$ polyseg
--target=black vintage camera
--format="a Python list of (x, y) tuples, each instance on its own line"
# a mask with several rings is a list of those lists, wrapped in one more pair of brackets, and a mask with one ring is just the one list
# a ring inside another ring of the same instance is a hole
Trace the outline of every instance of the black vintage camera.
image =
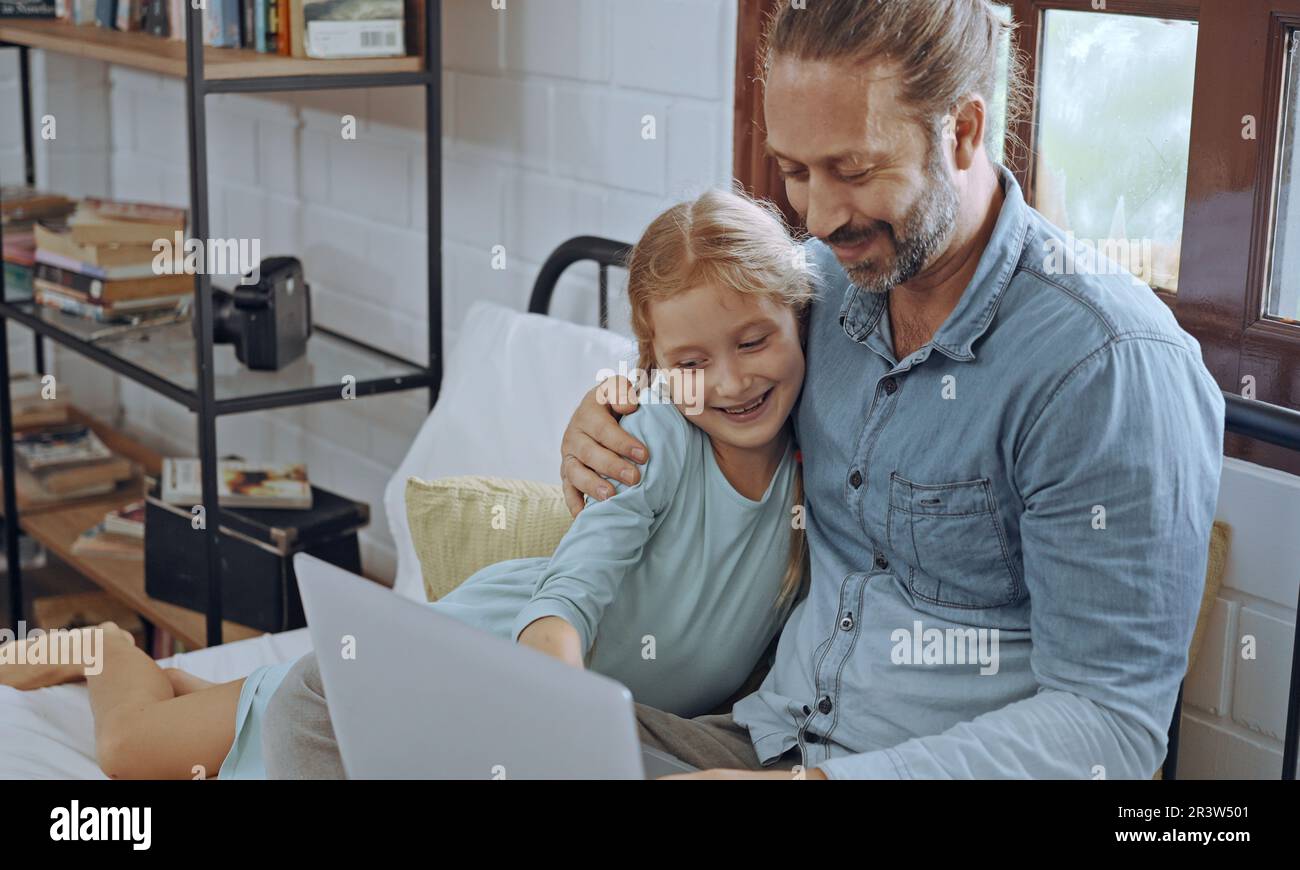
[(237, 285), (232, 292), (213, 288), (213, 342), (233, 344), (238, 361), (255, 370), (278, 370), (304, 354), (311, 329), (310, 288), (304, 280), (301, 262), (295, 257), (275, 257), (262, 260), (257, 283)]

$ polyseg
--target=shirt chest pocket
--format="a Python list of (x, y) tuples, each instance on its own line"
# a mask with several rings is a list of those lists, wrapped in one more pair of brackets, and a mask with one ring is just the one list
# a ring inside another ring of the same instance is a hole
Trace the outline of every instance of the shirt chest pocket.
[(979, 609), (1005, 606), (1019, 598), (1020, 582), (1013, 565), (988, 478), (952, 483), (920, 484), (894, 473), (890, 475), (887, 539), (896, 556), (906, 563), (904, 574), (913, 595), (934, 603), (954, 607)]

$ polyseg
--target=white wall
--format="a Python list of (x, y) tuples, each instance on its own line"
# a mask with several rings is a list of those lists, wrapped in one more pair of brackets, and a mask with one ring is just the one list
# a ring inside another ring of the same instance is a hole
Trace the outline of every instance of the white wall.
[[(444, 4), (444, 339), (449, 350), (466, 309), (482, 298), (523, 310), (540, 264), (557, 243), (577, 234), (594, 234), (632, 241), (659, 211), (695, 190), (729, 182), (737, 0), (510, 0), (505, 11), (494, 11), (489, 0), (447, 0)], [(262, 254), (295, 253), (303, 258), (317, 322), (416, 360), (427, 358), (423, 91), (405, 88), (287, 95), (209, 97), (210, 235), (262, 239)], [(59, 127), (56, 143), (38, 142), (38, 182), (62, 191), (189, 205), (183, 84), (175, 79), (57, 57), (37, 77), (50, 82), (48, 99), (38, 93), (34, 114), (55, 113)], [(366, 573), (391, 578), (394, 561), (381, 492), (424, 417), (427, 392), (223, 418), (218, 425), (218, 451), (277, 460), (305, 460), (315, 483), (370, 503), (373, 523), (361, 539)], [(129, 426), (162, 449), (189, 454), (197, 449), (193, 414), (130, 383), (60, 352), (54, 371), (79, 400), (110, 416), (119, 402)], [(557, 293), (553, 314), (595, 324), (595, 268), (575, 268)], [(0, 170), (21, 179), (19, 141), (7, 123), (0, 131)], [(0, 70), (0, 117), (17, 119), (16, 72)], [(342, 138), (342, 115), (357, 119), (356, 140)], [(507, 269), (491, 268), (495, 245), (505, 246)], [(647, 115), (654, 117), (655, 139), (641, 137)], [(31, 355), (15, 348), (15, 361), (30, 368)], [(625, 314), (614, 308), (613, 326), (625, 324)]]
[[(1180, 778), (1279, 778), (1300, 576), (1300, 478), (1235, 459), (1225, 460), (1216, 518), (1233, 527), (1224, 581), (1194, 668), (1185, 684), (1179, 772)], [(1253, 654), (1243, 642), (1248, 636), (1254, 640)]]

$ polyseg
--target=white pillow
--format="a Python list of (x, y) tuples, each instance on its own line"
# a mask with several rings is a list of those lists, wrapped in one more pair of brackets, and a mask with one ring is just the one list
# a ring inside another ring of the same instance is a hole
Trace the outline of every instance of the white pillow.
[(476, 302), (466, 315), (455, 348), (447, 358), (439, 398), (398, 469), (385, 488), (384, 503), (397, 554), (397, 574), (393, 591), (416, 601), (426, 601), (420, 565), (412, 543), (405, 510), (406, 482), (412, 476), (427, 480), (464, 475), (484, 475), (559, 484), (561, 435), (580, 399), (596, 382), (601, 369), (617, 369), (620, 359), (635, 363), (635, 343), (629, 338), (604, 329), (579, 325), (548, 316), (521, 313), (492, 303)]

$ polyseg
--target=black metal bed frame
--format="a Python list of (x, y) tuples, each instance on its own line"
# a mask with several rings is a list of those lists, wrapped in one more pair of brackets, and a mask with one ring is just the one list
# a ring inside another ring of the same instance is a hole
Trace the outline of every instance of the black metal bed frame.
[[(582, 261), (595, 261), (599, 268), (599, 307), (601, 328), (608, 327), (607, 275), (609, 267), (626, 267), (631, 248), (628, 244), (593, 236), (580, 236), (565, 242), (554, 251), (543, 266), (532, 291), (528, 309), (530, 313), (547, 314), (559, 277), (569, 266)], [(1300, 412), (1253, 400), (1225, 392), (1225, 431), (1300, 451)], [(1300, 742), (1300, 632), (1300, 601), (1298, 601), (1296, 631), (1293, 648), (1281, 779), (1292, 780), (1296, 777), (1297, 746)], [(1168, 751), (1162, 770), (1163, 779), (1176, 779), (1183, 687), (1181, 682), (1168, 734)]]
[[(412, 363), (350, 337), (315, 326), (345, 344), (415, 369), (417, 373), (358, 379), (351, 392), (354, 397), (428, 388), (430, 409), (436, 403), (442, 378), (441, 43), (441, 0), (428, 0), (424, 20), (424, 65), (418, 72), (296, 75), (239, 79), (206, 79), (204, 72), (202, 9), (199, 4), (186, 4), (186, 104), (190, 192), (190, 231), (193, 238), (208, 239), (209, 222), (206, 97), (223, 93), (259, 93), (358, 88), (416, 86), (425, 90), (426, 180), (428, 283), (428, 356), (426, 364)], [(23, 614), (23, 599), (18, 546), (20, 525), (15, 486), (7, 331), (7, 321), (19, 322), (35, 331), (35, 371), (45, 373), (43, 338), (49, 338), (197, 413), (203, 508), (208, 520), (204, 537), (209, 593), (206, 614), (207, 645), (222, 643), (222, 587), (216, 475), (216, 417), (223, 415), (342, 399), (341, 385), (320, 385), (219, 399), (215, 396), (210, 275), (195, 275), (195, 303), (192, 309), (201, 340), (195, 342), (196, 386), (189, 390), (71, 334), (9, 301), (0, 269), (0, 464), (3, 470), (4, 535), (8, 569), (10, 615), (16, 627)], [(29, 47), (2, 41), (0, 47), (19, 49), (26, 184), (35, 183)]]

